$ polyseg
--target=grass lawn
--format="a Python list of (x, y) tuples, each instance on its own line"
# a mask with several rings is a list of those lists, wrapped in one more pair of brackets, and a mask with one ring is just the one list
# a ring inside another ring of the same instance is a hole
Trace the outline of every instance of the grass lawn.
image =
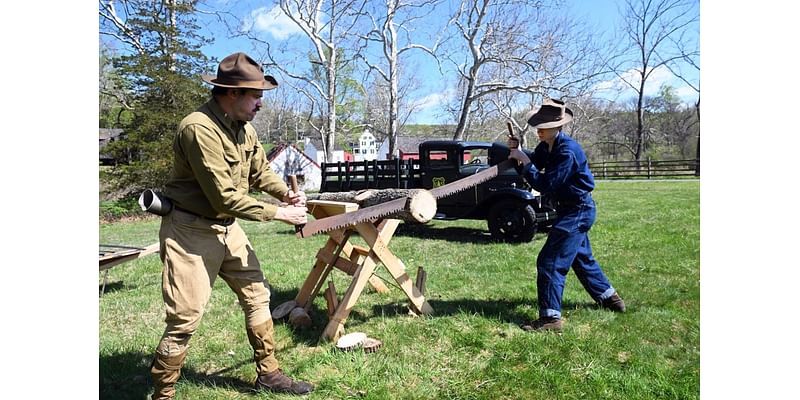
[[(434, 221), (422, 229), (401, 226), (389, 247), (404, 262), (412, 279), (419, 265), (427, 271), (426, 295), (435, 313), (420, 318), (407, 315), (407, 300), (382, 267), (378, 271), (392, 291), (381, 295), (367, 288), (345, 324), (346, 332), (361, 331), (384, 342), (382, 349), (372, 354), (337, 352), (332, 344), (317, 341), (327, 321), (325, 301), (318, 295), (314, 305), (314, 327), (296, 331), (283, 321), (276, 323), (277, 356), (286, 374), (312, 382), (318, 387), (307, 399), (697, 399), (700, 389), (700, 181), (677, 181), (599, 181), (594, 196), (598, 206), (598, 218), (590, 234), (595, 256), (629, 307), (625, 315), (598, 309), (572, 273), (568, 274), (563, 307), (564, 333), (527, 333), (517, 327), (523, 320), (536, 318), (535, 259), (545, 239), (539, 234), (532, 243), (514, 245), (491, 242), (484, 221)], [(104, 295), (98, 299), (100, 320), (99, 345), (100, 397), (106, 399), (142, 399), (150, 392), (149, 363), (163, 329), (164, 310), (160, 292), (162, 266), (155, 255), (111, 268)], [(219, 278), (200, 327), (191, 342), (190, 352), (176, 391), (180, 399), (211, 399), (296, 398), (254, 393), (250, 389), (256, 375), (242, 315), (235, 296)], [(279, 223), (245, 222), (241, 222), (256, 250), (273, 290), (271, 308), (294, 298), (327, 236), (297, 239), (291, 226)], [(100, 241), (104, 244), (147, 245), (157, 241), (159, 219), (149, 219), (100, 225)], [(341, 297), (349, 281), (338, 271), (330, 274)]]

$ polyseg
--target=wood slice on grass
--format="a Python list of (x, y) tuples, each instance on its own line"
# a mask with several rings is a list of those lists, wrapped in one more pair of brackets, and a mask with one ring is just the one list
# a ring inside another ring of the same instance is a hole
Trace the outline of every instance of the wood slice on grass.
[(345, 335), (341, 337), (337, 340), (336, 347), (343, 351), (351, 351), (362, 346), (362, 345), (367, 338), (366, 334), (362, 332), (354, 332)]
[(358, 204), (361, 209), (377, 205), (401, 198), (405, 198), (409, 199), (405, 208), (397, 213), (386, 217), (400, 219), (406, 222), (417, 223), (426, 223), (432, 219), (436, 213), (436, 209), (437, 205), (436, 200), (428, 190), (422, 189), (365, 189), (365, 190), (345, 192), (328, 192), (315, 194), (308, 197), (308, 200), (322, 200), (354, 203)]
[(272, 312), (272, 317), (275, 321), (283, 318), (289, 314), (293, 309), (297, 307), (297, 304), (295, 300), (291, 300), (286, 302), (285, 302), (275, 308)]
[(302, 307), (295, 307), (289, 314), (289, 323), (293, 326), (297, 328), (306, 328), (312, 326), (312, 321), (307, 311)]
[(367, 337), (364, 341), (362, 345), (363, 349), (365, 353), (372, 353), (376, 352), (382, 347), (382, 343), (380, 340), (373, 338)]

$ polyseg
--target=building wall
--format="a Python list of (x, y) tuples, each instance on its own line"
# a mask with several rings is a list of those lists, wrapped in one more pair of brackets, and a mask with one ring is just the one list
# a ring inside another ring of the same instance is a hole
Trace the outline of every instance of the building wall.
[(374, 136), (367, 129), (360, 135), (358, 146), (354, 148), (354, 161), (363, 161), (365, 160), (370, 161), (377, 159), (378, 157), (378, 145)]
[(289, 175), (296, 175), (298, 178), (298, 183), (302, 191), (318, 191), (321, 184), (321, 170), (319, 166), (308, 157), (301, 152), (294, 146), (287, 146), (284, 150), (279, 152), (270, 162), (270, 166), (274, 172), (280, 176), (289, 184)]

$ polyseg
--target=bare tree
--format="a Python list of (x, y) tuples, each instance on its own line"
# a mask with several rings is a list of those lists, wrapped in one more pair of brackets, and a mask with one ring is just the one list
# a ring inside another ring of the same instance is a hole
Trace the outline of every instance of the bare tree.
[[(388, 83), (381, 77), (372, 74), (373, 78), (367, 82), (369, 82), (365, 89), (365, 100), (366, 106), (364, 116), (364, 123), (373, 133), (379, 141), (390, 137), (388, 129), (393, 125), (390, 121), (389, 113), (387, 113), (387, 107), (390, 103), (391, 91)], [(412, 79), (405, 79), (399, 83), (398, 90), (395, 96), (398, 101), (396, 118), (397, 134), (399, 137), (400, 132), (406, 124), (412, 114), (416, 111), (418, 107), (415, 103), (403, 100), (411, 98), (410, 93), (419, 87), (419, 82)], [(414, 72), (406, 72), (403, 74), (414, 75)], [(387, 156), (391, 157), (391, 153)]]
[[(700, 88), (699, 77), (697, 83), (685, 77), (689, 74), (684, 72), (684, 68), (698, 72), (698, 77), (700, 72), (699, 53), (699, 47), (696, 42), (687, 39), (682, 35), (676, 40), (671, 40), (673, 44), (678, 50), (681, 57), (666, 65), (672, 73), (685, 83), (697, 93), (697, 99), (695, 103), (695, 108), (698, 125), (700, 120)], [(696, 141), (696, 150), (695, 155), (697, 162), (695, 172), (696, 177), (700, 175), (700, 131), (698, 130)]]
[[(141, 42), (141, 33), (128, 24), (128, 16), (134, 14), (134, 10), (139, 8), (138, 1), (132, 0), (124, 0), (120, 1), (108, 0), (100, 0), (99, 15), (101, 19), (99, 35), (110, 36), (134, 49), (139, 54), (145, 54), (146, 51)], [(123, 8), (119, 12), (118, 8)]]
[(503, 91), (516, 92), (525, 96), (508, 98), (519, 103), (511, 105), (516, 109), (527, 108), (537, 99), (543, 97), (555, 97), (564, 98), (577, 95), (579, 87), (588, 88), (590, 82), (602, 73), (600, 53), (591, 36), (566, 15), (549, 9), (540, 2), (513, 0), (463, 0), (449, 22), (462, 44), (451, 51), (449, 58), (458, 71), (461, 100), (454, 140), (462, 139), (469, 124), (471, 114), (481, 98)]
[(634, 159), (640, 161), (644, 150), (646, 129), (645, 124), (645, 86), (652, 73), (660, 67), (668, 67), (678, 60), (685, 59), (680, 50), (680, 40), (675, 47), (675, 38), (681, 38), (684, 32), (699, 21), (699, 13), (696, 8), (697, 0), (626, 0), (622, 14), (624, 21), (623, 31), (628, 44), (626, 53), (631, 55), (631, 62), (621, 64), (624, 69), (633, 64), (631, 77), (620, 68), (615, 71), (619, 78), (638, 94), (635, 108), (637, 121), (634, 148)]
[(366, 47), (377, 44), (380, 48), (383, 60), (380, 64), (372, 61), (362, 52), (358, 52), (371, 71), (375, 71), (388, 85), (386, 93), (388, 97), (387, 101), (388, 113), (386, 135), (389, 139), (389, 156), (395, 159), (398, 155), (397, 140), (399, 119), (399, 105), (400, 57), (405, 53), (415, 49), (422, 51), (434, 57), (439, 43), (437, 39), (431, 47), (415, 43), (412, 39), (414, 28), (420, 26), (419, 20), (430, 13), (443, 0), (385, 0), (380, 6), (368, 11), (367, 16), (370, 20), (372, 25), (370, 31), (364, 35), (358, 35), (363, 42), (362, 46)]
[[(322, 139), (324, 151), (328, 160), (332, 158), (337, 130), (337, 71), (351, 60), (347, 59), (339, 60), (342, 42), (346, 41), (365, 5), (367, 0), (278, 0), (280, 11), (298, 27), (309, 41), (311, 50), (309, 60), (312, 66), (304, 72), (295, 66), (299, 61), (296, 56), (294, 60), (280, 59), (279, 54), (302, 54), (302, 51), (290, 50), (282, 44), (276, 48), (260, 38), (251, 35), (247, 37), (264, 45), (265, 57), (270, 61), (265, 65), (275, 68), (296, 82), (288, 84), (300, 92), (309, 102), (310, 108), (307, 121), (312, 128), (318, 131)], [(323, 117), (325, 123), (319, 124), (314, 122), (314, 115)], [(316, 74), (320, 69), (323, 74)]]

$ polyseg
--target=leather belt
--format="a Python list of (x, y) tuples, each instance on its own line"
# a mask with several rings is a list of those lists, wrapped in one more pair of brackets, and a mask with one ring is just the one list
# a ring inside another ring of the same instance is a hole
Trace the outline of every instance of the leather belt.
[(589, 195), (588, 193), (578, 198), (563, 200), (555, 200), (555, 204), (556, 208), (567, 209), (576, 207), (582, 204)]
[(174, 206), (174, 208), (182, 212), (193, 215), (201, 219), (217, 224), (221, 225), (226, 226), (232, 225), (235, 221), (235, 217), (231, 217), (223, 219), (219, 219), (211, 218), (204, 216), (177, 206)]

